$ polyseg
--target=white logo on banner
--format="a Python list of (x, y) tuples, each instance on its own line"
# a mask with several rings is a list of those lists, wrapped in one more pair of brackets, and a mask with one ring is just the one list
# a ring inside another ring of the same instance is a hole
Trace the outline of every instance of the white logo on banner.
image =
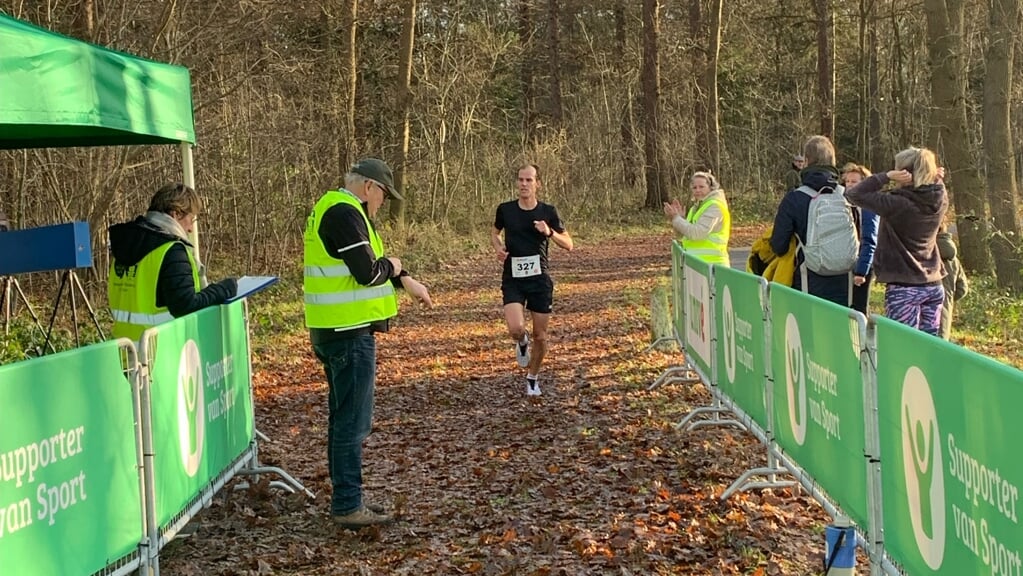
[(179, 364), (178, 381), (178, 420), (179, 444), (183, 467), (188, 477), (194, 477), (198, 470), (202, 457), (205, 429), (205, 401), (201, 358), (196, 342), (190, 339), (183, 346)]
[(790, 314), (786, 317), (785, 334), (785, 351), (786, 385), (789, 420), (795, 440), (798, 445), (804, 445), (807, 427), (807, 398), (804, 354), (798, 323), (794, 315)]
[(686, 343), (705, 365), (710, 363), (711, 348), (708, 327), (710, 298), (709, 280), (707, 276), (689, 267), (685, 267), (685, 279), (687, 296), (686, 309)]
[(725, 285), (723, 293), (722, 309), (723, 315), (722, 321), (724, 342), (723, 348), (726, 373), (729, 383), (734, 383), (736, 374), (736, 361), (737, 353), (736, 348), (735, 317), (731, 295), (729, 287)]
[(945, 531), (946, 519), (943, 463), (940, 445), (940, 435), (932, 393), (926, 377), (920, 369), (914, 366), (909, 368), (904, 378), (901, 401), (902, 447), (907, 497), (914, 537), (922, 557), (931, 569), (936, 570), (942, 565), (945, 546)]

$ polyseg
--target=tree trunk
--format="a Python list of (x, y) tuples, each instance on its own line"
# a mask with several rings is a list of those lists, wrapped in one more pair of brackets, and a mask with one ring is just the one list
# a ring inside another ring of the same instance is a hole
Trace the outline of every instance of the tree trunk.
[[(622, 104), (620, 133), (621, 137), (621, 152), (623, 181), (628, 186), (634, 186), (638, 178), (636, 167), (633, 105), (634, 93), (630, 87), (625, 92)], [(615, 43), (619, 57), (616, 62), (618, 77), (625, 78), (628, 68), (626, 60), (627, 50), (626, 23), (626, 0), (617, 0), (614, 10), (615, 28)]]
[(548, 52), (550, 79), (550, 108), (551, 124), (555, 130), (561, 130), (563, 123), (563, 111), (561, 81), (560, 33), (560, 8), (558, 0), (548, 0)]
[[(883, 171), (888, 164), (885, 156), (885, 148), (882, 136), (880, 101), (881, 95), (880, 91), (879, 50), (877, 34), (877, 25), (875, 24), (869, 29), (869, 60), (868, 85), (868, 131), (867, 135), (869, 143), (869, 165), (873, 171)], [(875, 8), (873, 14), (877, 13)]]
[(812, 0), (817, 20), (817, 61), (819, 108), (821, 134), (834, 140), (835, 120), (834, 108), (835, 100), (834, 35), (834, 19), (830, 0)]
[(689, 0), (689, 29), (691, 41), (691, 55), (692, 77), (694, 92), (692, 99), (696, 152), (695, 150), (696, 170), (713, 170), (710, 149), (708, 104), (710, 95), (706, 92), (705, 79), (708, 61), (702, 11), (702, 0)]
[(95, 0), (81, 0), (79, 5), (78, 26), (80, 38), (92, 42), (96, 41), (95, 32)]
[(988, 184), (987, 189), (994, 228), (990, 244), (995, 264), (998, 285), (1018, 294), (1023, 291), (1023, 260), (1020, 253), (1020, 229), (1017, 217), (1017, 191), (1015, 158), (1010, 126), (1011, 117), (1009, 96), (1012, 90), (1012, 78), (1014, 55), (1014, 38), (1019, 29), (1020, 17), (1020, 0), (989, 0), (989, 24), (985, 60), (985, 73), (983, 104), (983, 136)]
[(949, 175), (948, 182), (952, 188), (959, 233), (961, 261), (966, 269), (975, 273), (988, 273), (992, 269), (986, 242), (988, 230), (982, 180), (972, 158), (967, 122), (966, 65), (961, 33), (964, 27), (964, 10), (962, 0), (924, 0), (928, 32), (928, 49), (932, 74), (931, 79), (932, 111), (930, 140), (944, 160)]
[(647, 192), (644, 207), (658, 210), (668, 197), (659, 143), (659, 58), (658, 47), (659, 25), (659, 0), (643, 0), (644, 43), (642, 77), (645, 144), (644, 142), (646, 187)]
[[(397, 189), (404, 197), (408, 199), (406, 187), (406, 167), (408, 160), (410, 129), (410, 112), (412, 105), (411, 83), (413, 50), (415, 37), (416, 7), (416, 0), (406, 0), (400, 43), (400, 58), (399, 69), (401, 73), (398, 88), (398, 108), (401, 119), (401, 124), (398, 131), (399, 137), (399, 155), (395, 162), (394, 177), (394, 182)], [(396, 222), (403, 222), (405, 214), (405, 202), (397, 199), (390, 200), (389, 214), (390, 220)]]
[(524, 126), (523, 134), (525, 141), (528, 146), (536, 141), (537, 121), (535, 112), (534, 75), (533, 41), (534, 29), (532, 0), (519, 0), (519, 37), (522, 50), (521, 69), (520, 74), (521, 78), (523, 118)]
[(723, 4), (723, 0), (711, 0), (711, 8), (709, 13), (708, 32), (708, 59), (704, 74), (704, 89), (707, 99), (707, 139), (709, 151), (710, 168), (716, 175), (720, 169), (720, 135), (717, 76), (721, 41), (721, 27)]
[(347, 40), (344, 45), (343, 57), (346, 89), (345, 120), (346, 129), (343, 143), (339, 148), (338, 160), (340, 173), (344, 175), (355, 160), (355, 156), (358, 152), (356, 125), (356, 95), (358, 72), (357, 34), (358, 16), (358, 0), (345, 0), (343, 19), (344, 26), (347, 33)]

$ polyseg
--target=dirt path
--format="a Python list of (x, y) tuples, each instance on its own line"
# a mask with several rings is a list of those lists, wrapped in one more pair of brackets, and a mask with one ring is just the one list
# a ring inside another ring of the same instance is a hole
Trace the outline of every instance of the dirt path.
[(365, 477), (370, 500), (391, 502), (402, 518), (395, 526), (355, 534), (334, 529), (327, 513), (330, 488), (325, 465), (326, 383), (303, 335), (282, 335), (261, 347), (256, 360), (257, 427), (274, 440), (261, 445), (261, 460), (292, 471), (318, 495), (315, 501), (263, 489), (228, 492), (203, 514), (196, 536), (170, 543), (161, 564), (164, 574), (333, 574), (808, 574), (818, 569), (824, 516), (816, 505), (785, 490), (739, 495), (723, 503), (715, 497), (747, 467), (763, 463), (762, 452), (748, 436), (718, 429), (679, 434), (670, 424), (709, 396), (701, 386), (675, 385), (647, 393), (645, 389), (679, 354), (642, 353), (650, 338), (646, 315), (652, 285), (664, 281), (670, 263), (668, 236), (581, 241), (576, 252), (555, 254), (556, 308), (540, 403), (526, 402), (523, 379), (501, 321), (498, 264), (482, 257), (419, 275), (430, 284), (436, 308), (425, 312), (406, 302), (397, 328), (378, 339), (379, 360), (376, 421), (365, 452)]

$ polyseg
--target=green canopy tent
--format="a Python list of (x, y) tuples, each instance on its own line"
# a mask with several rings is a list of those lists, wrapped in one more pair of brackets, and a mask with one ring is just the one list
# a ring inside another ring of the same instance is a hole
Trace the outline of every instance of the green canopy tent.
[[(192, 149), (195, 139), (189, 72), (186, 68), (147, 60), (70, 38), (0, 13), (0, 149), (167, 144), (177, 144), (181, 151), (184, 184), (194, 187), (194, 171)], [(193, 239), (198, 255), (198, 239), (195, 233)]]

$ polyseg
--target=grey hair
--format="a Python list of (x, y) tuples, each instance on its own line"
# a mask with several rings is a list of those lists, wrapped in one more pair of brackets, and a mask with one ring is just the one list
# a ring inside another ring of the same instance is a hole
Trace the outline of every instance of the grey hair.
[(345, 188), (349, 189), (352, 187), (371, 180), (363, 175), (351, 172), (347, 172), (344, 177)]
[(691, 181), (696, 178), (703, 178), (707, 182), (709, 187), (711, 191), (715, 191), (721, 188), (715, 176), (709, 171), (698, 171), (693, 173), (691, 177)]

